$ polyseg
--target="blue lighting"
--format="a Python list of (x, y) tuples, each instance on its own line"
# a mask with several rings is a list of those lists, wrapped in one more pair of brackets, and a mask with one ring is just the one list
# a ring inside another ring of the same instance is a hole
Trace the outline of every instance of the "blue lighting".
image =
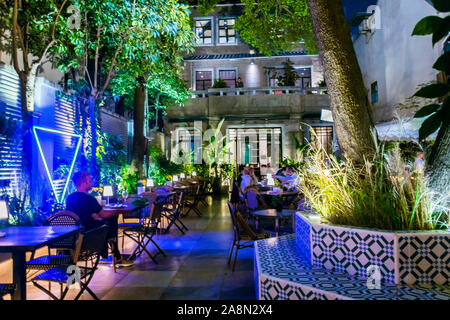
[[(58, 130), (36, 126), (33, 126), (33, 133), (36, 140), (40, 155), (44, 165), (46, 172), (48, 178), (57, 202), (58, 203), (62, 203), (64, 199), (72, 173), (73, 169), (79, 150), (81, 143), (81, 135), (74, 134)], [(78, 141), (75, 150), (74, 156), (71, 163), (70, 168), (64, 187), (60, 200), (59, 198), (54, 185), (52, 176), (50, 173), (46, 159), (44, 155), (42, 147), (37, 134), (37, 130), (73, 137), (78, 139)]]

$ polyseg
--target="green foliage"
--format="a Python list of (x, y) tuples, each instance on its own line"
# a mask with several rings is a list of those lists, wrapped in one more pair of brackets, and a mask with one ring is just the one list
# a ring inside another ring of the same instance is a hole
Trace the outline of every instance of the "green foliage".
[(138, 174), (136, 170), (130, 167), (130, 165), (124, 165), (120, 170), (119, 174), (116, 177), (116, 184), (118, 187), (118, 191), (125, 191), (129, 194), (136, 194), (137, 192), (137, 184), (139, 179)]
[(211, 87), (214, 88), (228, 88), (228, 87), (225, 81), (220, 78), (215, 81), (213, 86)]
[(263, 0), (259, 1), (249, 0), (243, 0), (245, 7), (244, 15), (238, 17), (236, 24), (236, 28), (241, 38), (248, 43), (259, 50), (263, 54), (270, 56), (294, 49), (302, 39), (305, 43), (306, 49), (311, 53), (317, 53), (312, 25), (307, 5), (305, 0)]
[(192, 165), (186, 164), (179, 164), (172, 162), (166, 158), (162, 150), (154, 146), (150, 146), (150, 162), (148, 168), (148, 177), (152, 179), (155, 183), (155, 185), (163, 185), (172, 178), (173, 175), (178, 174), (182, 172), (189, 174), (194, 170)]
[[(441, 128), (441, 130), (447, 127), (450, 123), (450, 99), (448, 95), (450, 91), (450, 86), (446, 83), (433, 83), (422, 88), (416, 92), (414, 96), (419, 97), (433, 99), (439, 99), (444, 102), (439, 104), (435, 103), (424, 106), (413, 116), (416, 118), (429, 117), (423, 122), (419, 132), (419, 140), (423, 140)], [(450, 30), (450, 16), (443, 18), (436, 16), (427, 16), (417, 23), (411, 35), (422, 36), (432, 34), (432, 41), (434, 45), (449, 34)], [(450, 52), (444, 52), (438, 59), (433, 66), (436, 70), (449, 73), (450, 67)], [(437, 11), (450, 12), (450, 7), (448, 1), (435, 0), (431, 1)]]

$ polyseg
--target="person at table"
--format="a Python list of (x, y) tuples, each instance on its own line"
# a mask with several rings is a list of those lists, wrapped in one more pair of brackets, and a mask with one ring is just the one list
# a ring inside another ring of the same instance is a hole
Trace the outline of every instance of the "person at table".
[(294, 171), (292, 167), (288, 166), (284, 168), (283, 175), (276, 175), (275, 178), (279, 180), (280, 180), (281, 184), (286, 187), (291, 188), (295, 187), (295, 182), (298, 176), (297, 175)]
[[(81, 224), (86, 231), (97, 228), (106, 224), (108, 227), (108, 239), (115, 239), (109, 241), (112, 245), (113, 253), (117, 265), (122, 266), (128, 266), (134, 263), (123, 258), (118, 248), (117, 241), (117, 236), (118, 226), (117, 217), (113, 214), (106, 212), (94, 197), (87, 193), (92, 189), (92, 179), (90, 174), (86, 172), (76, 172), (73, 177), (73, 181), (77, 189), (78, 190), (67, 197), (66, 204), (66, 210), (73, 212), (79, 216)], [(102, 255), (102, 256), (107, 258), (107, 244)]]
[(254, 168), (250, 168), (249, 171), (250, 185), (258, 185), (258, 179), (255, 174), (255, 170)]
[(251, 184), (251, 180), (249, 174), (250, 174), (250, 170), (246, 167), (245, 167), (242, 172), (242, 179), (240, 185), (240, 187), (242, 194), (245, 194), (246, 188), (248, 186)]

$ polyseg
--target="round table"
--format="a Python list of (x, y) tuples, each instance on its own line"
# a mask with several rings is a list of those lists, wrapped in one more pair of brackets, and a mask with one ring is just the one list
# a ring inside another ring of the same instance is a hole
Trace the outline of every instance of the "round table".
[(267, 209), (263, 210), (257, 210), (249, 212), (256, 218), (256, 228), (258, 228), (258, 218), (261, 217), (270, 217), (275, 219), (275, 232), (276, 236), (278, 236), (279, 230), (279, 218), (281, 217), (292, 216), (293, 218), (293, 226), (295, 226), (295, 216), (296, 210), (292, 210), (284, 209), (280, 212), (277, 212), (276, 209)]

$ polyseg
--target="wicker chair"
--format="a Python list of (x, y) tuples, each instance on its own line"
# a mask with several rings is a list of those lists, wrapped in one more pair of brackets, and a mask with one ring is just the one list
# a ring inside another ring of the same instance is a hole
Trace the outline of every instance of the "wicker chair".
[[(101, 253), (105, 246), (107, 240), (108, 226), (103, 226), (98, 228), (79, 234), (76, 247), (73, 256), (73, 265), (79, 264), (78, 266), (80, 273), (80, 291), (75, 298), (77, 301), (86, 290), (96, 301), (98, 298), (92, 290), (88, 286), (94, 275), (99, 262)], [(32, 280), (33, 285), (42, 290), (54, 300), (63, 300), (67, 294), (69, 289), (70, 288), (66, 286), (70, 275), (66, 273), (70, 265), (63, 265), (48, 270), (40, 274), (34, 278)], [(59, 298), (38, 283), (44, 281), (51, 283), (54, 282), (60, 284), (61, 293)], [(64, 284), (66, 287), (63, 290)]]
[(12, 296), (14, 294), (15, 288), (14, 284), (0, 284), (0, 300), (3, 300), (3, 296), (8, 295), (8, 294)]
[(270, 233), (265, 232), (261, 230), (256, 230), (256, 232), (249, 226), (247, 222), (242, 216), (238, 210), (228, 201), (228, 205), (232, 221), (234, 236), (232, 245), (230, 251), (228, 260), (228, 264), (230, 264), (233, 253), (233, 250), (235, 250), (232, 270), (234, 273), (238, 254), (238, 251), (242, 249), (254, 247), (254, 241), (263, 239), (270, 238)]
[[(71, 263), (72, 257), (70, 253), (73, 249), (77, 238), (77, 236), (72, 236), (60, 240), (54, 243), (50, 246), (48, 246), (48, 255), (35, 258), (35, 252), (33, 252), (29, 261), (27, 261), (27, 269), (34, 273), (30, 276), (34, 276), (37, 272), (50, 269), (62, 265)], [(80, 225), (80, 219), (75, 213), (68, 211), (61, 211), (54, 214), (48, 218), (45, 224), (51, 226), (76, 226)], [(51, 253), (51, 249), (55, 249), (59, 250), (68, 251), (68, 253), (52, 255)]]

